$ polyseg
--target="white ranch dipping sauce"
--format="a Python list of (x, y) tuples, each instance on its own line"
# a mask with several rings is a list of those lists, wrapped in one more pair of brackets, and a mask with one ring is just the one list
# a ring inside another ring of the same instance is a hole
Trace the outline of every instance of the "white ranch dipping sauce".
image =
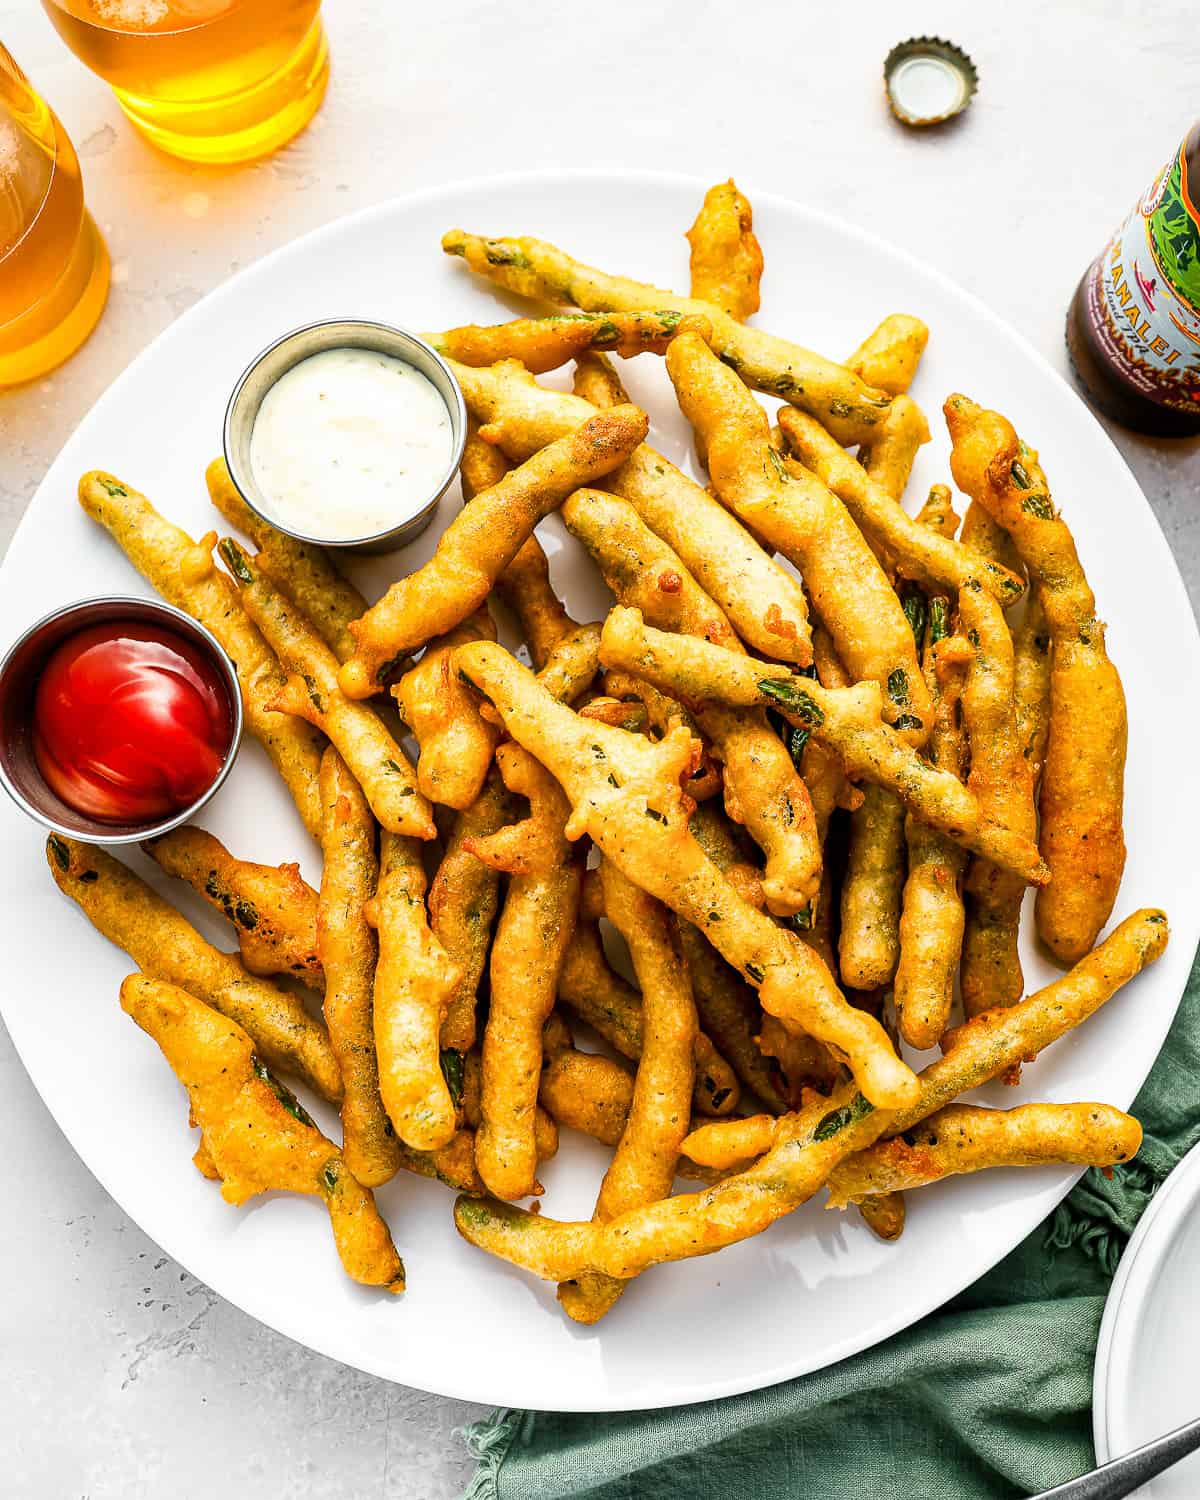
[(449, 410), (434, 385), (414, 367), (393, 356), (364, 348), (344, 347), (317, 353), (292, 366), (268, 391), (256, 416), (250, 440), (250, 466), (271, 514), (286, 527), (318, 539), (353, 540), (385, 532), (419, 512), (441, 488), (454, 450)]

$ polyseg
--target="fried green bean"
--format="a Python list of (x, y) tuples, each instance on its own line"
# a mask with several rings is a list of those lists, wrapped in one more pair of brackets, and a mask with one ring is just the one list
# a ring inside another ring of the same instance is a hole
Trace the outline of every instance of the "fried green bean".
[(920, 319), (904, 314), (891, 314), (883, 319), (846, 361), (846, 366), (869, 385), (896, 397), (908, 392), (928, 340), (929, 330)]
[(1045, 757), (1049, 726), (1052, 643), (1041, 602), (1040, 587), (1034, 586), (1030, 591), (1028, 607), (1020, 624), (1014, 632), (1014, 707), (1018, 743), (1033, 772), (1035, 788), (1039, 782)]
[(1047, 873), (1030, 841), (987, 819), (973, 795), (950, 773), (931, 766), (882, 719), (882, 698), (875, 683), (863, 682), (843, 690), (829, 690), (810, 679), (793, 675), (785, 669), (719, 649), (690, 637), (668, 635), (646, 626), (636, 611), (617, 607), (610, 613), (602, 635), (602, 655), (606, 665), (619, 666), (643, 676), (689, 703), (705, 696), (743, 705), (753, 702), (768, 703), (835, 749), (851, 774), (895, 792), (920, 815), (964, 847), (993, 860), (1033, 884), (1045, 882)]
[(951, 395), (944, 406), (952, 442), (951, 466), (959, 487), (984, 506), (1012, 537), (1031, 580), (1038, 585), (1052, 646), (1048, 742), (1039, 799), (1041, 849), (1053, 878), (1034, 906), (1038, 932), (1060, 962), (1069, 963), (1088, 951), (1111, 914), (1124, 867), (1123, 800), (1128, 727), (1125, 698), (1119, 675), (1105, 652), (1105, 633), (1070, 532), (1055, 507), (1035, 452), (1023, 445), (1009, 422), (997, 413), (985, 411), (962, 395)]
[(576, 358), (572, 387), (573, 394), (602, 409), (628, 402), (630, 398), (616, 370), (606, 355), (592, 351), (581, 355)]
[(495, 726), (482, 720), (477, 701), (452, 672), (451, 661), (454, 650), (469, 639), (496, 639), (495, 626), (485, 606), (449, 633), (430, 643), (419, 663), (404, 675), (390, 690), (404, 720), (416, 738), (420, 752), (416, 770), (417, 787), (428, 800), (460, 811), (474, 803), (481, 790), (500, 734)]
[[(962, 948), (965, 917), (961, 885), (966, 863), (965, 853), (946, 835), (910, 811), (904, 826), (909, 861), (900, 921), (900, 956), (895, 978), (894, 994), (900, 1034), (909, 1044), (921, 1050), (935, 1046), (945, 1029), (953, 1001), (954, 983)], [(938, 597), (931, 599), (925, 653), (925, 672), (935, 704), (935, 721), (927, 752), (932, 764), (962, 780), (966, 773), (966, 744), (959, 713), (964, 663), (951, 660), (939, 664), (936, 653), (948, 630), (948, 600)]]
[(248, 729), (260, 741), (287, 787), (309, 832), (318, 839), (321, 819), (317, 784), (324, 737), (313, 727), (270, 708), (285, 681), (285, 672), (242, 606), (233, 582), (215, 566), (211, 553), (216, 540), (215, 532), (195, 543), (187, 533), (161, 516), (144, 496), (110, 474), (94, 470), (80, 477), (78, 494), (82, 508), (109, 531), (135, 567), (167, 601), (186, 612), (210, 630), (236, 665)]
[[(646, 713), (646, 725), (660, 739), (677, 723), (684, 724), (697, 740), (703, 740), (699, 725), (688, 709), (653, 686), (629, 673), (615, 671), (604, 673), (604, 690), (618, 700), (640, 703)], [(720, 771), (714, 763), (709, 747), (705, 743), (696, 772), (688, 780), (688, 793), (698, 804), (716, 795), (722, 787)]]
[(921, 742), (928, 730), (930, 709), (920, 673), (911, 628), (882, 568), (840, 500), (815, 477), (788, 462), (771, 446), (766, 415), (741, 383), (698, 337), (686, 334), (672, 342), (666, 364), (683, 412), (705, 440), (713, 486), (726, 504), (789, 559), (802, 573), (815, 613), (832, 638), (843, 663), (856, 679), (875, 681), (889, 694), (890, 715)]
[(745, 326), (713, 303), (672, 293), (643, 283), (609, 275), (578, 262), (550, 243), (531, 238), (487, 239), (455, 228), (442, 237), (444, 252), (463, 257), (471, 270), (520, 295), (578, 307), (586, 311), (639, 311), (652, 309), (702, 317), (710, 324), (713, 349), (749, 386), (797, 403), (820, 418), (843, 443), (864, 442), (889, 409), (891, 397), (868, 386), (844, 366), (763, 331)]
[(238, 544), (228, 537), (220, 543), (220, 552), (238, 584), (243, 606), (267, 639), (289, 675), (270, 705), (279, 712), (302, 718), (327, 735), (360, 783), (377, 820), (388, 831), (427, 840), (436, 836), (430, 804), (418, 789), (415, 771), (396, 740), (372, 707), (349, 700), (340, 690), (337, 659), (293, 602), (280, 592)]
[(547, 557), (536, 536), (531, 535), (496, 581), (496, 592), (517, 619), (535, 671), (540, 671), (545, 665), (554, 647), (577, 627), (550, 585)]
[[(876, 1021), (848, 1005), (823, 962), (796, 938), (742, 900), (689, 834), (680, 782), (693, 763), (694, 742), (681, 726), (656, 745), (606, 725), (584, 720), (552, 701), (528, 671), (499, 647), (479, 641), (458, 650), (458, 665), (499, 711), (510, 734), (540, 759), (561, 783), (573, 807), (566, 834), (573, 839), (586, 833), (625, 875), (695, 925), (735, 968), (757, 988), (766, 1011), (840, 1049), (870, 1096), (885, 1106), (906, 1099), (914, 1088), (912, 1073), (899, 1059)], [(738, 663), (749, 659), (686, 637), (668, 637)]]
[[(1121, 922), (1103, 942), (1064, 976), (1012, 1006), (981, 1014), (945, 1035), (942, 1055), (918, 1074), (919, 1094), (916, 1104), (891, 1113), (880, 1122), (879, 1138), (899, 1137), (971, 1089), (1004, 1076), (1083, 1023), (1126, 984), (1162, 955), (1170, 932), (1164, 912), (1144, 907)], [(785, 1121), (762, 1115), (733, 1121), (709, 1122), (684, 1139), (682, 1151), (701, 1165), (720, 1170), (772, 1150), (787, 1133)]]
[[(593, 1218), (603, 1223), (628, 1210), (670, 1196), (681, 1141), (688, 1132), (697, 1018), (687, 964), (675, 941), (673, 925), (666, 909), (627, 879), (610, 861), (603, 861), (599, 870), (606, 914), (626, 942), (643, 995), (643, 1047), (625, 1128), (601, 1185)], [(558, 1295), (567, 1314), (576, 1322), (594, 1324), (612, 1307), (624, 1289), (623, 1281), (585, 1273), (559, 1287)]]
[[(624, 1056), (635, 1062), (640, 1060), (643, 1044), (642, 996), (608, 965), (594, 917), (589, 912), (589, 895), (597, 888), (585, 881), (583, 914), (568, 946), (558, 978), (558, 998)], [(695, 1039), (693, 1101), (697, 1114), (718, 1116), (730, 1113), (739, 1103), (739, 1087), (733, 1070), (705, 1033), (700, 1032)]]
[(742, 321), (759, 310), (763, 254), (753, 230), (752, 207), (731, 178), (708, 189), (696, 218), (686, 235), (690, 248), (690, 296), (716, 305), (731, 318)]
[(871, 1201), (874, 1196), (922, 1187), (950, 1176), (984, 1169), (1059, 1164), (1106, 1167), (1132, 1159), (1140, 1147), (1142, 1131), (1136, 1119), (1104, 1103), (1026, 1104), (1005, 1111), (950, 1104), (900, 1136), (878, 1143), (838, 1166), (829, 1178), (829, 1207), (838, 1208)]
[(343, 1093), (341, 1072), (325, 1026), (309, 1015), (298, 997), (267, 979), (250, 974), (235, 956), (212, 947), (191, 924), (134, 873), (103, 850), (53, 833), (47, 840), (47, 862), (58, 887), (77, 903), (94, 926), (115, 945), (125, 950), (145, 975), (185, 988), (246, 1030), (267, 1063), (305, 1082), (330, 1101), (339, 1102)]
[[(804, 591), (796, 579), (772, 559), (722, 504), (647, 444), (641, 444), (605, 485), (633, 505), (649, 528), (672, 548), (728, 617), (743, 640), (762, 654), (804, 666), (812, 659)], [(512, 361), (484, 370), (453, 366), (471, 413), (482, 423), (481, 433), (514, 460), (525, 458), (587, 418), (596, 409), (580, 397), (540, 387), (529, 373)]]
[(259, 1062), (252, 1039), (238, 1024), (179, 987), (135, 973), (122, 982), (121, 1007), (157, 1043), (188, 1094), (191, 1120), (202, 1132), (197, 1164), (206, 1175), (220, 1178), (224, 1200), (238, 1206), (259, 1193), (279, 1189), (314, 1195), (326, 1205), (342, 1267), (353, 1280), (397, 1294), (405, 1290), (404, 1268), (370, 1191), (351, 1174), (341, 1151), (321, 1133), (295, 1097)]
[[(969, 786), (988, 816), (1033, 840), (1037, 835), (1033, 766), (1020, 745), (1015, 715), (1013, 642), (999, 605), (980, 589), (967, 588), (959, 595), (959, 622), (972, 648), (962, 692), (962, 714), (970, 746)], [(960, 979), (964, 1008), (968, 1016), (1018, 1000), (1025, 990), (1017, 944), (1024, 882), (988, 861), (976, 859), (969, 864), (965, 883), (966, 917)]]
[(378, 878), (375, 823), (361, 789), (335, 748), (328, 746), (322, 761), (320, 787), (323, 812), (322, 849), (324, 860), (317, 918), (317, 947), (326, 976), (324, 1014), (345, 1085), (342, 1103), (343, 1153), (350, 1171), (366, 1187), (375, 1187), (390, 1179), (401, 1166), (401, 1150), (381, 1099), (372, 1017), (374, 979), (378, 953), (377, 939), (365, 916), (365, 905), (375, 897)]
[(344, 661), (353, 651), (354, 641), (347, 627), (367, 610), (367, 602), (358, 589), (338, 572), (325, 548), (298, 540), (278, 530), (247, 505), (231, 478), (224, 458), (212, 461), (205, 474), (211, 502), (227, 520), (255, 543), (260, 566), (288, 597), (295, 602), (339, 660)]
[(574, 430), (545, 447), (465, 506), (440, 536), (433, 559), (397, 583), (353, 625), (356, 653), (340, 669), (341, 690), (350, 698), (370, 697), (397, 656), (451, 630), (481, 606), (503, 569), (512, 561), (539, 521), (558, 507), (570, 492), (616, 469), (645, 438), (649, 420), (632, 404), (591, 415)]
[(463, 849), (494, 869), (508, 873), (509, 881), (490, 964), (490, 1009), (482, 1046), (481, 1104), (482, 1122), (476, 1134), (476, 1164), (490, 1192), (511, 1200), (537, 1193), (534, 1121), (542, 1059), (541, 1030), (554, 1005), (560, 968), (577, 920), (582, 872), (564, 833), (570, 805), (552, 776), (526, 750), (509, 742), (497, 751), (497, 763), (506, 787), (529, 802), (529, 816), (490, 835), (466, 840)]
[(324, 987), (323, 969), (316, 950), (317, 894), (302, 878), (297, 863), (272, 867), (238, 859), (211, 834), (190, 824), (143, 843), (141, 847), (167, 874), (183, 880), (234, 925), (243, 965), (257, 975), (290, 974), (318, 990)]
[[(821, 853), (808, 790), (779, 739), (769, 727), (764, 712), (731, 709), (719, 704), (696, 704), (696, 719), (724, 766), (725, 807), (734, 820), (743, 824), (767, 857), (763, 883), (769, 909), (777, 915), (789, 915), (810, 903), (819, 885)], [(617, 496), (582, 488), (565, 502), (561, 514), (570, 531), (584, 544), (619, 603), (637, 606), (657, 627), (691, 634), (738, 653), (744, 650), (724, 613), (704, 592), (677, 555), (647, 528), (630, 505)]]
[(892, 982), (900, 954), (900, 911), (904, 872), (904, 803), (890, 791), (875, 784), (865, 788), (862, 805), (850, 815), (849, 857), (841, 891), (841, 925), (839, 937), (839, 971), (843, 984), (859, 990), (875, 989)]
[(465, 848), (469, 840), (489, 837), (510, 821), (512, 806), (498, 772), (493, 768), (478, 799), (455, 818), (442, 860), (429, 889), (428, 904), (430, 927), (458, 974), (450, 993), (441, 1030), (441, 1048), (464, 1054), (475, 1044), (477, 993), (486, 966), (492, 928), (499, 906), (500, 873), (487, 866)]
[(928, 423), (920, 407), (906, 394), (896, 398), (885, 422), (875, 438), (859, 448), (858, 462), (864, 469), (869, 480), (897, 504), (903, 497), (919, 448), (930, 439)]
[(976, 580), (1006, 608), (1020, 598), (1024, 590), (1023, 578), (949, 536), (918, 524), (882, 486), (873, 481), (868, 471), (852, 459), (818, 422), (793, 408), (781, 408), (779, 424), (793, 453), (841, 500), (857, 524), (883, 547), (900, 574), (930, 588), (959, 590)]
[(586, 624), (578, 627), (559, 639), (552, 648), (537, 676), (538, 681), (556, 701), (566, 704), (573, 703), (590, 688), (600, 672), (599, 645), (601, 627), (597, 624)]
[(376, 895), (366, 908), (367, 918), (377, 933), (379, 948), (373, 995), (373, 1024), (380, 1090), (389, 1119), (401, 1141), (418, 1151), (435, 1151), (449, 1144), (457, 1128), (457, 1111), (441, 1064), (440, 1033), (450, 999), (461, 975), (430, 929), (425, 905), (426, 879), (418, 841), (385, 830), (381, 833), (379, 878)]
[(685, 315), (675, 311), (639, 311), (559, 314), (536, 318), (518, 319), (498, 325), (467, 325), (423, 336), (444, 356), (470, 366), (487, 366), (505, 359), (514, 358), (535, 374), (557, 369), (579, 355), (594, 350), (611, 352), (626, 359), (648, 351), (662, 355)]

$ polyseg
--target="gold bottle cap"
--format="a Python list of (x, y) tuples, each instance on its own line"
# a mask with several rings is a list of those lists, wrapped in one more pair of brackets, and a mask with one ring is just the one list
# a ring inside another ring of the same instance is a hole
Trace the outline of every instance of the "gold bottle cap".
[(976, 91), (978, 79), (975, 67), (968, 55), (953, 44), (937, 38), (919, 37), (900, 43), (890, 51), (884, 62), (884, 80), (890, 108), (897, 119), (908, 126), (923, 127), (940, 123), (960, 113), (967, 105)]

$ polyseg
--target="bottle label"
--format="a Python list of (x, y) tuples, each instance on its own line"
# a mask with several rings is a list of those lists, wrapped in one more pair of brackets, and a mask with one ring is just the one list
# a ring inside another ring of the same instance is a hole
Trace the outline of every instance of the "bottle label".
[(1085, 300), (1088, 319), (1100, 347), (1127, 382), (1141, 394), (1171, 409), (1200, 413), (1200, 205), (1189, 200), (1184, 152), (1181, 147), (1110, 241), (1089, 273)]

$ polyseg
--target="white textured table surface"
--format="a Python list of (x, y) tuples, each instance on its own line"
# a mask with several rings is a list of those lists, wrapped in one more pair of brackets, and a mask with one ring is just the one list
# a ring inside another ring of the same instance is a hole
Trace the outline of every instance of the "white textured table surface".
[[(848, 7), (615, 0), (604, 10), (471, 0), (423, 11), (377, 4), (326, 6), (335, 66), (329, 98), (311, 129), (278, 157), (247, 169), (207, 170), (165, 160), (135, 136), (106, 90), (67, 53), (32, 0), (0, 0), (0, 36), (59, 112), (82, 157), (89, 201), (113, 252), (114, 291), (98, 332), (78, 356), (46, 380), (0, 398), (0, 544), (6, 543), (50, 460), (90, 405), (141, 348), (206, 291), (270, 249), (365, 204), (457, 178), (534, 166), (642, 166), (722, 177), (792, 196), (879, 232), (949, 273), (1015, 324), (1061, 369), (1063, 313), (1082, 268), (1182, 135), (1194, 114), (1200, 47), (1190, 0), (1136, 6), (1128, 0), (993, 0), (969, 8), (939, 0), (903, 8), (875, 0)], [(480, 1409), (379, 1382), (300, 1349), (222, 1302), (157, 1250), (95, 1184), (61, 1137), (0, 1030), (0, 1117), (11, 1184), (0, 1226), (0, 1490), (22, 1500), (277, 1500), (284, 1494), (332, 1500), (438, 1500), (459, 1494), (471, 1467), (453, 1430)], [(977, 61), (982, 90), (965, 119), (939, 134), (907, 134), (887, 116), (879, 88), (880, 61), (893, 42), (917, 31), (956, 37)], [(1200, 590), (1200, 445), (1155, 443), (1117, 433), (1196, 595)]]

